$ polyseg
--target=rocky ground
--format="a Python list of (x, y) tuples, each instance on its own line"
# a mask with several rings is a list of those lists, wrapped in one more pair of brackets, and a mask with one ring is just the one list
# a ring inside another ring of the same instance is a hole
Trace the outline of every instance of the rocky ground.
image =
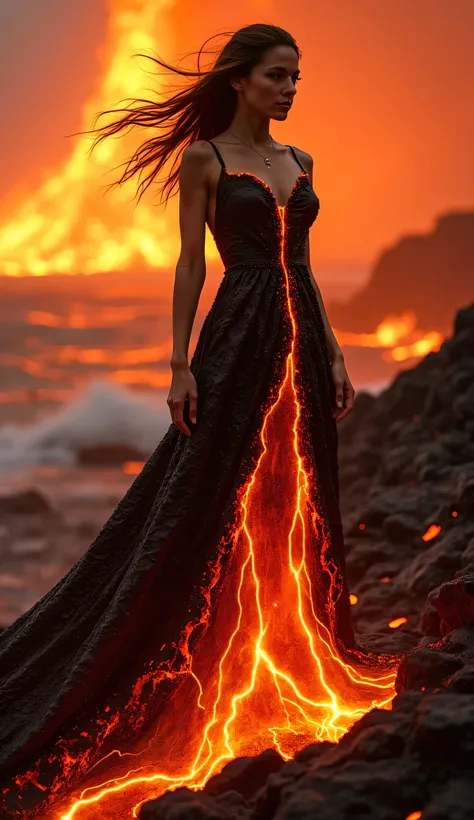
[[(380, 397), (358, 393), (354, 410), (339, 427), (341, 499), (347, 549), (347, 570), (353, 601), (354, 624), (362, 642), (376, 651), (407, 653), (398, 670), (397, 694), (391, 711), (372, 710), (338, 744), (324, 743), (308, 746), (287, 763), (272, 749), (255, 758), (234, 760), (208, 782), (202, 793), (181, 788), (141, 806), (141, 820), (370, 820), (472, 820), (474, 800), (472, 777), (474, 750), (474, 304), (457, 313), (452, 336), (411, 370), (403, 371)], [(15, 562), (29, 569), (32, 579), (46, 553), (51, 562), (50, 575), (67, 569), (77, 557), (76, 549), (86, 549), (98, 528), (95, 521), (56, 511), (40, 492), (27, 492), (0, 498), (0, 547), (2, 558), (3, 623), (9, 622), (8, 578), (15, 579)], [(45, 568), (36, 596), (54, 583)], [(19, 596), (12, 579), (10, 605)]]
[[(341, 502), (345, 530), (349, 586), (359, 600), (353, 608), (354, 622), (362, 640), (375, 648), (402, 650), (415, 646), (424, 636), (440, 636), (432, 604), (433, 592), (442, 584), (474, 567), (474, 305), (456, 314), (453, 336), (445, 341), (438, 352), (431, 353), (413, 369), (402, 372), (387, 390), (377, 398), (361, 393), (353, 413), (341, 424), (340, 454)], [(389, 622), (405, 617), (407, 621), (395, 629), (388, 627)]]
[(407, 652), (398, 670), (397, 693), (390, 710), (373, 710), (352, 727), (338, 744), (320, 743), (305, 748), (287, 763), (272, 749), (255, 758), (233, 760), (198, 793), (182, 788), (142, 805), (139, 820), (347, 820), (471, 820), (474, 815), (474, 475), (474, 304), (456, 314), (453, 336), (411, 370), (403, 371), (386, 391), (376, 398), (362, 393), (356, 397), (355, 409), (340, 426), (341, 499), (347, 546), (348, 575), (352, 594), (358, 597), (353, 607), (354, 622), (363, 642), (376, 650)]

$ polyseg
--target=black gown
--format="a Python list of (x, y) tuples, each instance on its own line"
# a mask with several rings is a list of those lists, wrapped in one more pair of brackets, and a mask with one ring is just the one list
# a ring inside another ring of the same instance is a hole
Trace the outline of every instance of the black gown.
[(279, 206), (269, 185), (251, 173), (229, 172), (213, 143), (221, 167), (216, 200), (215, 240), (226, 271), (205, 320), (190, 365), (198, 386), (198, 422), (191, 438), (172, 424), (82, 559), (39, 601), (0, 635), (0, 795), (1, 817), (59, 817), (56, 806), (69, 811), (85, 786), (90, 788), (69, 818), (128, 818), (137, 804), (179, 784), (198, 788), (233, 756), (256, 753), (272, 746), (287, 758), (305, 744), (320, 739), (337, 740), (370, 706), (388, 704), (393, 696), (393, 671), (379, 667), (358, 669), (344, 564), (344, 545), (338, 501), (337, 432), (333, 412), (335, 394), (322, 316), (305, 260), (305, 240), (319, 210), (320, 202), (292, 146), (300, 170), (286, 206)]

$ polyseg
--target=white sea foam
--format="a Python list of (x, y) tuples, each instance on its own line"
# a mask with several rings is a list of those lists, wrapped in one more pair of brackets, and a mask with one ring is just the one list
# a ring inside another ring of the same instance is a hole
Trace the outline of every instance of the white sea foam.
[(133, 394), (122, 387), (105, 381), (94, 381), (72, 401), (52, 416), (27, 428), (8, 423), (0, 428), (0, 471), (4, 472), (27, 465), (46, 464), (74, 464), (78, 450), (86, 447), (115, 444), (133, 446), (146, 455), (151, 454), (172, 422), (164, 393), (158, 391), (155, 399)]

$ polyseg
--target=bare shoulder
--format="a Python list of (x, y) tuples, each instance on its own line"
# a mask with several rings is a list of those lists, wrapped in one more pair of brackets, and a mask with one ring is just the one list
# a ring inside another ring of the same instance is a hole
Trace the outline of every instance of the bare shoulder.
[(188, 177), (205, 179), (208, 175), (212, 160), (215, 155), (213, 148), (207, 140), (195, 140), (182, 151), (181, 159), (180, 174)]
[(305, 169), (310, 173), (313, 169), (313, 160), (312, 155), (298, 147), (293, 145), (293, 147), (300, 161)]

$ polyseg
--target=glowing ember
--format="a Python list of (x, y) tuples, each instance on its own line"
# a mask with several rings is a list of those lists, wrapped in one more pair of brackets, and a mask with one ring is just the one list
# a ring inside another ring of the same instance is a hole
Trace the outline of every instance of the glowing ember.
[(354, 605), (358, 603), (358, 596), (354, 594), (350, 594), (350, 602), (353, 606)]
[(422, 817), (422, 813), (420, 811), (416, 811), (407, 816), (406, 820), (418, 820)]
[(437, 525), (431, 525), (422, 536), (422, 540), (427, 541), (434, 539), (439, 533), (441, 530), (441, 526)]
[(386, 583), (390, 582), (390, 577), (386, 576), (380, 579), (381, 582)]
[(394, 619), (388, 624), (390, 628), (397, 628), (403, 624), (407, 622), (407, 618), (403, 617), (399, 617), (401, 618)]
[(145, 462), (139, 462), (129, 461), (131, 462), (126, 462), (122, 465), (122, 469), (125, 474), (132, 475), (138, 475), (143, 468)]

